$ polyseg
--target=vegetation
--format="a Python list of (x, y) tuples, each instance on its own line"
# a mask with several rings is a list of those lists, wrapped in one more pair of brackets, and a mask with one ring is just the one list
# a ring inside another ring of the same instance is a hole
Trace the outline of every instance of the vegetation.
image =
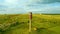
[[(29, 15), (27, 14), (17, 14), (13, 15), (0, 15), (0, 34), (29, 34)], [(30, 34), (60, 34), (60, 15), (54, 15), (50, 14), (52, 15), (48, 14), (50, 15), (42, 14), (33, 14), (32, 19), (32, 30)]]

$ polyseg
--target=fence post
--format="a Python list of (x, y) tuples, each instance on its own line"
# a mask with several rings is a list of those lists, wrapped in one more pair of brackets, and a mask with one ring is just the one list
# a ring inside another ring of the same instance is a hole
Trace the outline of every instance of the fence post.
[(31, 32), (31, 28), (32, 22), (32, 12), (29, 12), (29, 32)]

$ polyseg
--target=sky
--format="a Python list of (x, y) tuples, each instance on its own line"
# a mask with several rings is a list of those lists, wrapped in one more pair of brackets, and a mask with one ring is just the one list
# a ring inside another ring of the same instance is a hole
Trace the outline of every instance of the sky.
[(60, 0), (0, 0), (0, 14), (14, 14), (25, 13), (29, 12), (38, 13), (60, 13)]

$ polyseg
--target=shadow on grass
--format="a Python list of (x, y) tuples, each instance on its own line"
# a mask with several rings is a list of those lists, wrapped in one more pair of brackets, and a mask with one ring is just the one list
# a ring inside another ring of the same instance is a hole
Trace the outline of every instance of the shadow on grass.
[(30, 33), (32, 34), (59, 34), (57, 32), (49, 30), (46, 28), (36, 28), (38, 29), (34, 31), (34, 30)]
[[(27, 29), (27, 26), (25, 22), (18, 23), (18, 22), (14, 23), (10, 25), (11, 26), (6, 29), (6, 30), (4, 30), (6, 28), (0, 29), (0, 34), (13, 34), (14, 32), (13, 31), (17, 32), (15, 30), (17, 30), (21, 32), (21, 31), (24, 32), (24, 28), (26, 28)], [(20, 31), (20, 29), (23, 29), (23, 30)], [(24, 26), (24, 27), (23, 27)], [(18, 29), (19, 29), (19, 30)], [(20, 33), (19, 34), (20, 34)]]

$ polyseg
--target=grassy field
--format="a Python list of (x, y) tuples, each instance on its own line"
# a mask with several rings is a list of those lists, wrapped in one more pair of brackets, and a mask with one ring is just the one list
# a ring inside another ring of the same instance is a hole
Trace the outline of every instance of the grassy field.
[[(29, 15), (27, 14), (16, 14), (12, 15), (0, 15), (0, 34), (29, 34)], [(60, 15), (54, 15), (50, 14), (52, 15), (48, 14), (50, 15), (38, 14), (33, 14), (32, 21), (32, 30), (30, 34), (60, 34)]]

